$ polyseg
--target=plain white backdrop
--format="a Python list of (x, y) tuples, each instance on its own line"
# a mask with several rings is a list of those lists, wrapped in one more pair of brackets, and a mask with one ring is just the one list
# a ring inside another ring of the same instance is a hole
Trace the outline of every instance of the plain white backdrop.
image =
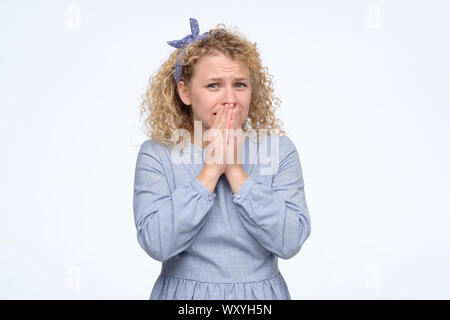
[(179, 39), (190, 33), (189, 17), (197, 18), (201, 34), (219, 23), (235, 28), (258, 46), (264, 64), (274, 77), (275, 94), (283, 101), (277, 114), (298, 149), (304, 176), (306, 198), (312, 221), (312, 232), (299, 253), (289, 260), (279, 259), (279, 266), (294, 299), (450, 299), (450, 210), (449, 93), (450, 73), (448, 32), (450, 4), (446, 1), (213, 1), (0, 1), (1, 64), (0, 81), (0, 215), (0, 299), (148, 299), (162, 264), (148, 256), (137, 242), (132, 207), (134, 171), (138, 149), (145, 139), (138, 108), (150, 78), (174, 49), (165, 41)]

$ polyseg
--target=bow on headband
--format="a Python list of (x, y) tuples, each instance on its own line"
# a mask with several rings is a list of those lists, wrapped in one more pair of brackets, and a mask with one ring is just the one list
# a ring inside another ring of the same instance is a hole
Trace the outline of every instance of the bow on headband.
[(190, 22), (191, 34), (190, 34), (179, 40), (167, 41), (168, 44), (176, 48), (183, 48), (183, 49), (177, 61), (174, 71), (174, 77), (177, 84), (179, 82), (182, 70), (182, 60), (184, 56), (185, 52), (185, 46), (198, 40), (204, 39), (210, 35), (209, 32), (205, 32), (203, 35), (199, 36), (199, 28), (197, 20), (193, 18), (190, 18)]

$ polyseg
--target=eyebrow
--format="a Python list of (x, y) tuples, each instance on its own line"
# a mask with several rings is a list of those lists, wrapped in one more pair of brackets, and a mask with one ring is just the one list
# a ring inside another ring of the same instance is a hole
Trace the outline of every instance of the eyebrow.
[[(224, 78), (216, 77), (214, 78), (210, 78), (205, 80), (205, 82), (210, 81), (222, 81), (223, 79)], [(234, 78), (234, 80), (238, 81), (247, 80), (248, 82), (248, 78), (242, 77), (238, 77)]]

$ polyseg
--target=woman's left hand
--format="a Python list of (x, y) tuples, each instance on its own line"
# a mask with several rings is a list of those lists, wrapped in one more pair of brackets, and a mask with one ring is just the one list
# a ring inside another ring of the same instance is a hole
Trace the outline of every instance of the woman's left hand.
[(237, 107), (233, 110), (228, 126), (227, 125), (228, 130), (226, 153), (226, 161), (227, 165), (225, 170), (225, 174), (228, 175), (234, 170), (238, 169), (242, 169), (242, 154), (242, 147), (245, 140), (245, 133), (242, 127), (243, 122), (242, 115), (242, 107)]

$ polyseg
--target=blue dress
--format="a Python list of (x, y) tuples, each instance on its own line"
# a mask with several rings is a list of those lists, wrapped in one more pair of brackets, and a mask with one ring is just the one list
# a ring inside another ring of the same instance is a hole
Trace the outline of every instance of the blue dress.
[(161, 272), (155, 283), (150, 295), (150, 300), (208, 299), (225, 300), (231, 299), (244, 300), (290, 300), (291, 296), (286, 283), (278, 268), (278, 258), (289, 259), (298, 253), (311, 231), (311, 222), (305, 198), (303, 177), (299, 157), (294, 144), (288, 136), (268, 135), (258, 143), (249, 138), (245, 140), (242, 166), (248, 177), (237, 193), (233, 194), (225, 174), (219, 178), (213, 194), (196, 178), (205, 164), (206, 148), (201, 148), (189, 142), (183, 147), (169, 148), (151, 139), (145, 141), (141, 146), (137, 157), (134, 186), (133, 207), (138, 242), (142, 248), (152, 258), (162, 262)]

